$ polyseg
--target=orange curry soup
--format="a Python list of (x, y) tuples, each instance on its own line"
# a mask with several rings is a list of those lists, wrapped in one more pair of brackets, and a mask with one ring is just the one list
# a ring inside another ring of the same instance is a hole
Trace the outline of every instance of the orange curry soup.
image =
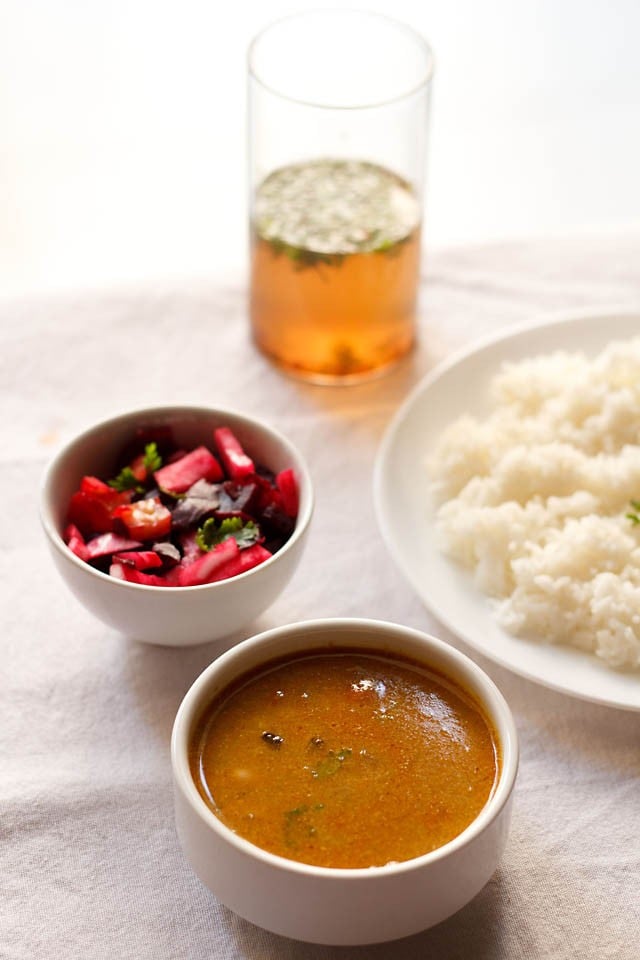
[(408, 860), (438, 848), (460, 834), (478, 815), (494, 791), (499, 771), (499, 752), (494, 732), (476, 701), (454, 682), (411, 661), (372, 651), (327, 649), (272, 662), (238, 680), (212, 702), (196, 726), (190, 747), (190, 769), (200, 794), (217, 817), (233, 831), (259, 847), (286, 858), (325, 867), (361, 868)]

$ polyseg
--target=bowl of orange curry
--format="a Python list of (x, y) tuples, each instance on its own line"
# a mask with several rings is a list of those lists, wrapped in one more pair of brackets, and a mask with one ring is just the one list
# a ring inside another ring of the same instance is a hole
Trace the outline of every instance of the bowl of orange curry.
[(313, 620), (273, 629), (238, 644), (207, 667), (184, 697), (173, 726), (172, 747), (176, 824), (183, 851), (199, 877), (221, 902), (251, 922), (276, 933), (312, 943), (352, 945), (387, 941), (422, 931), (456, 912), (478, 893), (494, 872), (506, 843), (518, 760), (517, 734), (509, 707), (491, 680), (472, 660), (440, 640), (402, 625), (363, 619)]

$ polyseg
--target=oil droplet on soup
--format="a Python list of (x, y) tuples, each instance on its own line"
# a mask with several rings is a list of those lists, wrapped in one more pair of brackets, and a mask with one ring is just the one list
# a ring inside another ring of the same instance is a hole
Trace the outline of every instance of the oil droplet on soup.
[(414, 858), (442, 846), (463, 831), (477, 816), (491, 795), (498, 777), (499, 759), (495, 736), (477, 703), (453, 682), (412, 662), (361, 651), (308, 653), (275, 663), (241, 679), (210, 705), (195, 731), (190, 748), (191, 773), (202, 797), (222, 822), (255, 845), (284, 857), (315, 865), (342, 868), (368, 867)]

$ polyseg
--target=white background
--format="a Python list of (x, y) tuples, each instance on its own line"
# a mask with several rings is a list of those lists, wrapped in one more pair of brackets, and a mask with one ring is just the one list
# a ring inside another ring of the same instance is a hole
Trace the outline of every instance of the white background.
[[(245, 60), (248, 41), (266, 22), (319, 3), (185, 0), (0, 0), (0, 296), (133, 284), (242, 278), (245, 264)], [(427, 212), (427, 248), (544, 234), (625, 227), (640, 223), (640, 4), (632, 0), (454, 0), (371, 2), (368, 7), (406, 21), (430, 39), (436, 58)]]

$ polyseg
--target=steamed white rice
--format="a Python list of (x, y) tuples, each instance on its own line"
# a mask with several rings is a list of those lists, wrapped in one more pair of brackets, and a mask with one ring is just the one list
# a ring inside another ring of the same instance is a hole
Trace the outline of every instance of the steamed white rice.
[(494, 411), (482, 421), (466, 415), (450, 425), (443, 433), (428, 464), (435, 495), (441, 503), (437, 516), (437, 531), (443, 551), (473, 572), (479, 587), (497, 601), (496, 614), (501, 625), (512, 634), (546, 642), (566, 644), (594, 653), (613, 668), (640, 668), (640, 527), (627, 518), (631, 500), (640, 500), (640, 337), (612, 344), (593, 359), (578, 353), (559, 352), (504, 366), (490, 385)]

